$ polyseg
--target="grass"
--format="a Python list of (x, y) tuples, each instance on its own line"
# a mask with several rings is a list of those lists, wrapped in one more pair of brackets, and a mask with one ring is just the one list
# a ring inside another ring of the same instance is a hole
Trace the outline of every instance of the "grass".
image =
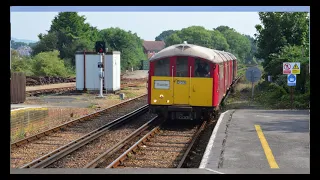
[(252, 101), (251, 97), (252, 93), (252, 85), (249, 81), (245, 80), (245, 77), (242, 77), (238, 83), (234, 88), (234, 92), (229, 95), (222, 106), (222, 109), (238, 109), (242, 108), (251, 107), (258, 108), (262, 106), (257, 102), (255, 101)]
[(25, 137), (26, 133), (24, 128), (20, 128), (19, 130), (14, 133), (13, 134), (11, 137), (11, 142), (14, 142), (20, 139), (23, 139)]
[(97, 108), (97, 104), (91, 103), (87, 108), (93, 109)]
[(125, 94), (125, 99), (129, 98), (133, 98), (136, 97), (136, 94), (132, 92), (128, 91), (124, 91), (120, 92)]

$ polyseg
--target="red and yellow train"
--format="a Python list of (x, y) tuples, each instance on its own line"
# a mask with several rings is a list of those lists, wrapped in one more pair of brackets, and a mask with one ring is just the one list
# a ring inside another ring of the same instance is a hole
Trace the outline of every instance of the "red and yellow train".
[(233, 54), (186, 43), (173, 45), (162, 50), (149, 59), (148, 99), (148, 102), (151, 112), (172, 119), (179, 119), (198, 120), (209, 117), (217, 111), (222, 100), (228, 90), (236, 79), (237, 71), (237, 59)]

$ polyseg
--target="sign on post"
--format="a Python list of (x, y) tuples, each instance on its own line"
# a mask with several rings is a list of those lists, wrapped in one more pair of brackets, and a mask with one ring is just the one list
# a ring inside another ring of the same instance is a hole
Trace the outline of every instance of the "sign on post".
[(291, 74), (291, 63), (289, 63), (285, 62), (284, 64), (283, 62), (283, 74)]
[(300, 74), (300, 63), (296, 62), (298, 63), (291, 63), (293, 64), (291, 72), (293, 74)]
[(98, 68), (103, 68), (103, 63), (102, 62), (98, 62)]
[(294, 74), (289, 74), (287, 78), (287, 82), (288, 86), (296, 86), (296, 75)]
[(300, 74), (300, 62), (296, 62), (292, 63), (284, 62), (283, 65), (283, 74)]
[(245, 75), (246, 79), (252, 83), (252, 99), (253, 101), (254, 89), (254, 83), (260, 80), (261, 76), (261, 72), (259, 68), (255, 67), (251, 67), (247, 69)]

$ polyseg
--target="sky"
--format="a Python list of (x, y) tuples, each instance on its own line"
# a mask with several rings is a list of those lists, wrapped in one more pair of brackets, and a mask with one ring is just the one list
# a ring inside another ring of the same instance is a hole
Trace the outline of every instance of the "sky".
[[(84, 15), (87, 19), (86, 21), (92, 26), (96, 26), (99, 30), (112, 27), (118, 27), (127, 31), (130, 31), (137, 34), (141, 39), (153, 41), (160, 33), (166, 30), (180, 30), (187, 27), (196, 25), (205, 27), (207, 29), (211, 29), (223, 25), (233, 28), (240, 33), (252, 36), (253, 37), (256, 32), (255, 25), (260, 23), (258, 12), (78, 12), (79, 15)], [(58, 13), (59, 12), (11, 12), (11, 37), (19, 39), (24, 39), (38, 41), (38, 34), (47, 32), (50, 28), (51, 22)]]

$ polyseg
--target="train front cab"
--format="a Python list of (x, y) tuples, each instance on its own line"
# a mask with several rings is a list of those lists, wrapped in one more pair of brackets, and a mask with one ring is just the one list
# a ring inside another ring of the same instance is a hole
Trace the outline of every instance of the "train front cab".
[[(207, 60), (195, 57), (178, 56), (174, 57), (170, 57), (156, 60), (150, 62), (149, 74), (148, 99), (151, 111), (160, 115), (162, 115), (171, 119), (185, 119), (198, 120), (203, 117), (205, 118), (214, 111), (214, 108), (222, 97), (220, 91), (224, 91), (225, 86), (221, 86), (219, 79), (223, 79), (224, 75), (219, 77), (218, 73), (220, 68), (224, 69), (223, 64), (219, 69), (219, 65), (211, 62)], [(198, 67), (204, 65), (204, 69), (208, 72), (206, 75), (198, 72)]]

